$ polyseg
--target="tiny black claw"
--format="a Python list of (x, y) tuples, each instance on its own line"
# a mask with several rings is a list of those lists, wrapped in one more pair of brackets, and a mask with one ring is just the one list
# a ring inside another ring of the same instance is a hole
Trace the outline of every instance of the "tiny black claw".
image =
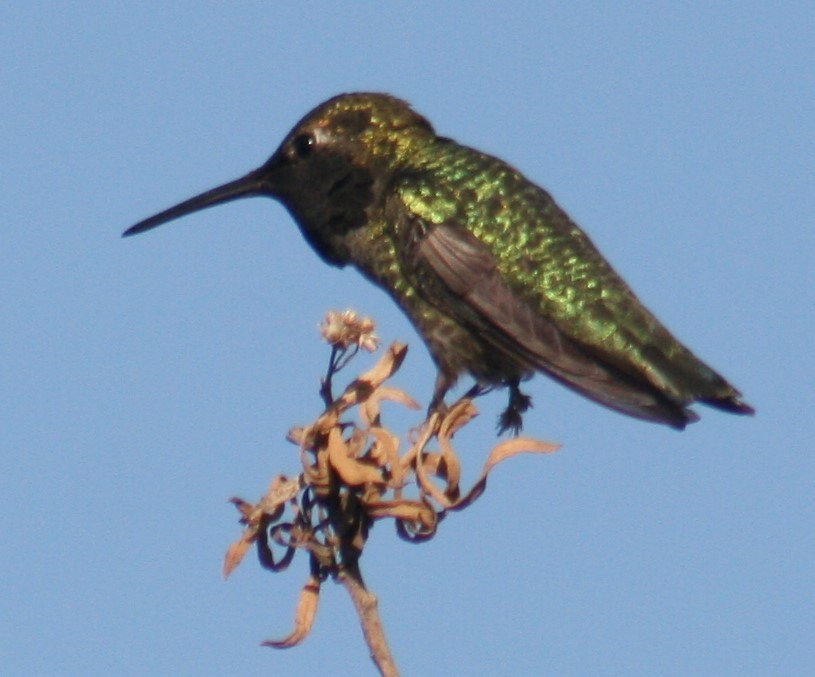
[(499, 416), (497, 427), (499, 435), (505, 432), (510, 431), (513, 436), (518, 436), (523, 427), (523, 414), (532, 407), (531, 397), (522, 392), (519, 387), (520, 379), (513, 379), (506, 384), (509, 390), (509, 399), (507, 407)]

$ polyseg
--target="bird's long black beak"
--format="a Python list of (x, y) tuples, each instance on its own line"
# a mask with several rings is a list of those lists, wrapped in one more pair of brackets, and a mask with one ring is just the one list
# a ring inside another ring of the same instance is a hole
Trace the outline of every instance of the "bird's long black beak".
[(268, 164), (238, 179), (209, 190), (139, 222), (124, 231), (123, 237), (135, 235), (194, 212), (238, 199), (263, 195), (272, 195), (269, 184)]

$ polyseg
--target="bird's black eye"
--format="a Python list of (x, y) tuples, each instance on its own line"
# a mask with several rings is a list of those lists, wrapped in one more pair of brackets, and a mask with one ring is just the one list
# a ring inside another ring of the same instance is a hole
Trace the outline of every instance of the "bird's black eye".
[(296, 155), (300, 158), (307, 158), (313, 151), (316, 143), (314, 137), (310, 134), (303, 134), (296, 136), (292, 143), (292, 146)]

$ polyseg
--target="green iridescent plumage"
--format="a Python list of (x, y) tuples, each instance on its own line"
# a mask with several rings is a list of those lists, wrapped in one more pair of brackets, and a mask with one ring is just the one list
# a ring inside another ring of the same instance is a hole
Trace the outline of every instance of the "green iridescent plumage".
[(397, 301), (425, 340), (439, 370), (432, 406), (442, 406), (444, 394), (462, 372), (474, 375), (479, 389), (504, 384), (511, 396), (500, 427), (518, 429), (529, 400), (519, 391), (519, 380), (535, 371), (543, 372), (591, 399), (627, 414), (681, 428), (698, 417), (687, 406), (697, 400), (736, 413), (753, 413), (738, 391), (679, 342), (646, 309), (589, 240), (545, 192), (502, 161), (436, 135), (431, 125), (402, 101), (383, 94), (347, 94), (322, 103), (296, 125), (267, 163), (247, 176), (203, 194), (135, 225), (126, 234), (138, 233), (199, 209), (242, 197), (265, 195), (280, 200), (291, 213), (309, 243), (326, 262), (336, 266), (352, 265)]

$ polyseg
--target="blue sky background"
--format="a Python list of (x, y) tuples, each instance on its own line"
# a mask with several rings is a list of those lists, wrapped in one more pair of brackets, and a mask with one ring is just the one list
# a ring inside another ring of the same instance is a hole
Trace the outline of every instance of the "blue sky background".
[[(376, 527), (363, 562), (399, 664), (406, 675), (583, 674), (805, 675), (815, 672), (815, 571), (813, 297), (815, 137), (815, 9), (811, 3), (268, 3), (11, 3), (0, 8), (2, 226), (0, 230), (0, 540), (0, 663), (5, 674), (162, 675), (373, 674), (355, 615), (343, 590), (326, 586), (316, 626), (305, 646), (282, 652), (258, 647), (260, 640), (286, 635), (307, 563), (301, 556), (286, 574), (269, 575), (251, 557), (225, 584), (220, 573), (223, 551), (240, 532), (228, 496), (260, 497), (273, 474), (297, 470), (297, 452), (283, 440), (287, 429), (318, 414), (317, 382), (328, 354), (314, 328), (327, 309), (353, 306), (377, 318), (383, 338), (409, 340), (412, 352), (396, 383), (427, 403), (434, 373), (426, 351), (395, 306), (353, 272), (329, 269), (309, 250), (285, 210), (269, 200), (241, 201), (124, 241), (119, 233), (137, 220), (261, 164), (299, 117), (328, 96), (348, 90), (386, 90), (409, 100), (446, 135), (503, 157), (550, 190), (665, 323), (742, 389), (760, 413), (752, 420), (703, 409), (703, 421), (680, 433), (608, 412), (539, 377), (531, 385), (535, 405), (526, 432), (565, 444), (555, 457), (522, 457), (496, 469), (480, 502), (445, 521), (436, 540), (418, 547), (401, 542), (387, 523)], [(494, 416), (504, 398), (496, 395), (459, 446), (472, 479), (493, 439)]]

